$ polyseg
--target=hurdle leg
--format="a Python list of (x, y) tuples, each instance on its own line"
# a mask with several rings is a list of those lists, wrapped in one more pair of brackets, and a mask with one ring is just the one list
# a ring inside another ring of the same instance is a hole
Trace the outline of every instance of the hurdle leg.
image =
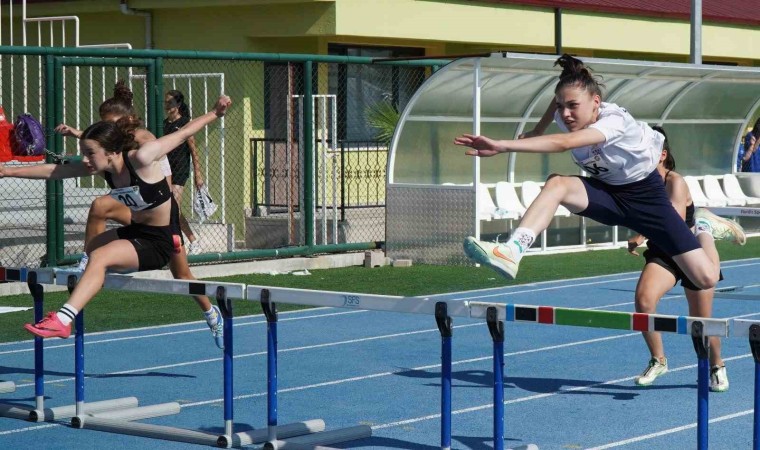
[(760, 325), (756, 324), (750, 325), (749, 337), (749, 341), (755, 363), (754, 378), (754, 408), (753, 431), (753, 450), (760, 450), (760, 415), (758, 412), (758, 408), (760, 408)]
[(493, 341), (493, 394), (494, 414), (493, 418), (494, 446), (494, 450), (504, 450), (504, 405), (503, 388), (504, 342), (504, 325), (502, 321), (498, 320), (498, 313), (496, 307), (488, 307), (486, 315), (487, 324)]
[[(41, 411), (44, 410), (44, 347), (43, 338), (35, 335), (34, 342), (35, 376), (35, 410)], [(44, 292), (42, 286), (37, 283), (37, 275), (35, 271), (28, 274), (27, 283), (34, 302), (34, 323), (37, 323), (43, 319), (44, 312), (43, 308), (44, 298)]]
[(703, 322), (697, 321), (692, 324), (692, 328), (691, 332), (693, 344), (698, 358), (698, 389), (697, 450), (708, 450), (709, 396), (709, 338), (703, 334)]
[(232, 301), (227, 297), (225, 287), (219, 286), (216, 293), (216, 300), (224, 319), (224, 351), (223, 364), (224, 386), (224, 435), (229, 441), (234, 432), (233, 387), (233, 312)]
[(278, 319), (276, 305), (270, 301), (269, 292), (265, 291), (262, 295), (260, 300), (263, 311), (267, 320), (267, 429), (268, 433), (267, 437), (267, 441), (271, 443), (277, 441), (277, 392), (278, 388), (277, 377), (277, 323)]
[(447, 303), (443, 302), (437, 302), (435, 309), (435, 317), (442, 339), (441, 401), (441, 450), (450, 450), (451, 446), (451, 382), (452, 360), (452, 347), (453, 325), (452, 318), (448, 316), (447, 307)]

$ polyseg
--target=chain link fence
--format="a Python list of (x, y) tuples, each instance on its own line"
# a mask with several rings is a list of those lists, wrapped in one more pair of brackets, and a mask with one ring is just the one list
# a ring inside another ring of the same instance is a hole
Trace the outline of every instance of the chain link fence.
[[(145, 127), (158, 136), (172, 130), (164, 109), (166, 92), (180, 91), (192, 117), (207, 112), (222, 92), (233, 98), (233, 107), (225, 117), (196, 134), (188, 152), (171, 159), (174, 186), (187, 227), (183, 229), (186, 243), (195, 241), (189, 252), (191, 262), (258, 257), (262, 250), (316, 246), (339, 249), (346, 244), (374, 243), (385, 239), (385, 186), (389, 136), (407, 102), (433, 69), (424, 63), (372, 64), (367, 59), (302, 55), (290, 61), (269, 55), (214, 55), (206, 59), (196, 53), (137, 51), (90, 50), (77, 55), (77, 49), (35, 49), (36, 54), (23, 54), (24, 48), (15, 48), (16, 53), (1, 55), (0, 102), (10, 120), (22, 112), (30, 112), (43, 122), (51, 152), (67, 157), (78, 156), (78, 139), (54, 134), (53, 130), (60, 122), (80, 130), (101, 119), (98, 106), (113, 94), (114, 83), (124, 79), (134, 96), (134, 106)], [(0, 205), (0, 264), (12, 266), (73, 263), (83, 250), (90, 203), (109, 192), (102, 177), (65, 180), (56, 191), (55, 183), (38, 180), (1, 179)], [(204, 221), (193, 208), (197, 188), (204, 185), (219, 208)], [(56, 111), (50, 110), (57, 97), (60, 104)], [(57, 209), (51, 206), (57, 198), (63, 204)], [(51, 89), (51, 75), (56, 78), (56, 89)], [(12, 160), (6, 164), (30, 164)], [(47, 65), (56, 60), (54, 70)]]

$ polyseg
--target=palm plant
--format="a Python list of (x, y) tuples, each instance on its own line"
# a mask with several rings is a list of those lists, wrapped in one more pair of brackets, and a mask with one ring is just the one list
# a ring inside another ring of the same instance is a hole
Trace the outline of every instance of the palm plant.
[(368, 125), (376, 130), (376, 139), (385, 145), (389, 145), (400, 116), (399, 111), (389, 99), (385, 99), (368, 106), (364, 112)]

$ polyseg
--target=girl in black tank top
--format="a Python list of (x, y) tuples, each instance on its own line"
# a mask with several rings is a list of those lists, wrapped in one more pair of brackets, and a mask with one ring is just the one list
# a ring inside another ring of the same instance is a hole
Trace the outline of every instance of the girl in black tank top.
[[(129, 124), (98, 121), (86, 129), (79, 140), (83, 157), (81, 161), (63, 165), (49, 164), (10, 168), (0, 165), (0, 176), (37, 179), (58, 179), (102, 175), (113, 188), (126, 177), (130, 186), (122, 187), (125, 204), (140, 212), (133, 216), (133, 223), (127, 226), (107, 231), (93, 239), (88, 265), (65, 305), (57, 312), (51, 312), (37, 324), (26, 324), (24, 329), (37, 336), (67, 338), (70, 334), (72, 320), (101, 288), (107, 270), (126, 271), (161, 267), (166, 264), (175, 245), (173, 238), (176, 229), (171, 216), (176, 213), (176, 207), (157, 161), (188, 138), (213, 121), (224, 115), (231, 102), (228, 97), (222, 95), (211, 112), (192, 120), (186, 127), (177, 132), (143, 144), (138, 150), (129, 129)], [(165, 223), (170, 225), (154, 226), (149, 223)], [(162, 207), (168, 201), (172, 202), (171, 207)], [(153, 183), (144, 180), (159, 180)]]

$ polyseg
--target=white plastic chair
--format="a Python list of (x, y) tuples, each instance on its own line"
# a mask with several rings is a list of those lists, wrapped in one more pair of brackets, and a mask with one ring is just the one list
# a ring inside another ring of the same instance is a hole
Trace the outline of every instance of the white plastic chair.
[(706, 175), (703, 180), (705, 194), (709, 201), (723, 202), (729, 206), (744, 206), (747, 202), (743, 199), (729, 198), (724, 193), (720, 185), (718, 178), (713, 175)]
[[(540, 193), (541, 187), (537, 182), (531, 181), (526, 181), (522, 183), (521, 195), (522, 201), (526, 208), (529, 208), (530, 206)], [(561, 205), (559, 205), (557, 210), (554, 215), (556, 216), (567, 217), (571, 216), (571, 213), (568, 209)]]
[(740, 206), (751, 205), (760, 205), (760, 198), (756, 197), (747, 196), (743, 191), (737, 178), (734, 174), (725, 174), (723, 180), (723, 186), (726, 196), (730, 199), (740, 199), (745, 202)]
[(501, 211), (515, 213), (519, 217), (525, 213), (526, 209), (519, 200), (516, 190), (513, 184), (509, 182), (501, 181), (503, 182), (497, 182), (495, 188), (496, 200), (496, 204), (500, 212)]
[(701, 188), (698, 180), (692, 176), (683, 176), (686, 182), (693, 200), (695, 207), (724, 207), (728, 205), (725, 201), (716, 201), (708, 199)]
[(493, 200), (487, 186), (482, 183), (478, 185), (477, 191), (479, 207), (478, 216), (479, 220), (484, 220), (489, 221), (493, 219), (517, 219), (519, 215), (515, 212), (499, 210)]

